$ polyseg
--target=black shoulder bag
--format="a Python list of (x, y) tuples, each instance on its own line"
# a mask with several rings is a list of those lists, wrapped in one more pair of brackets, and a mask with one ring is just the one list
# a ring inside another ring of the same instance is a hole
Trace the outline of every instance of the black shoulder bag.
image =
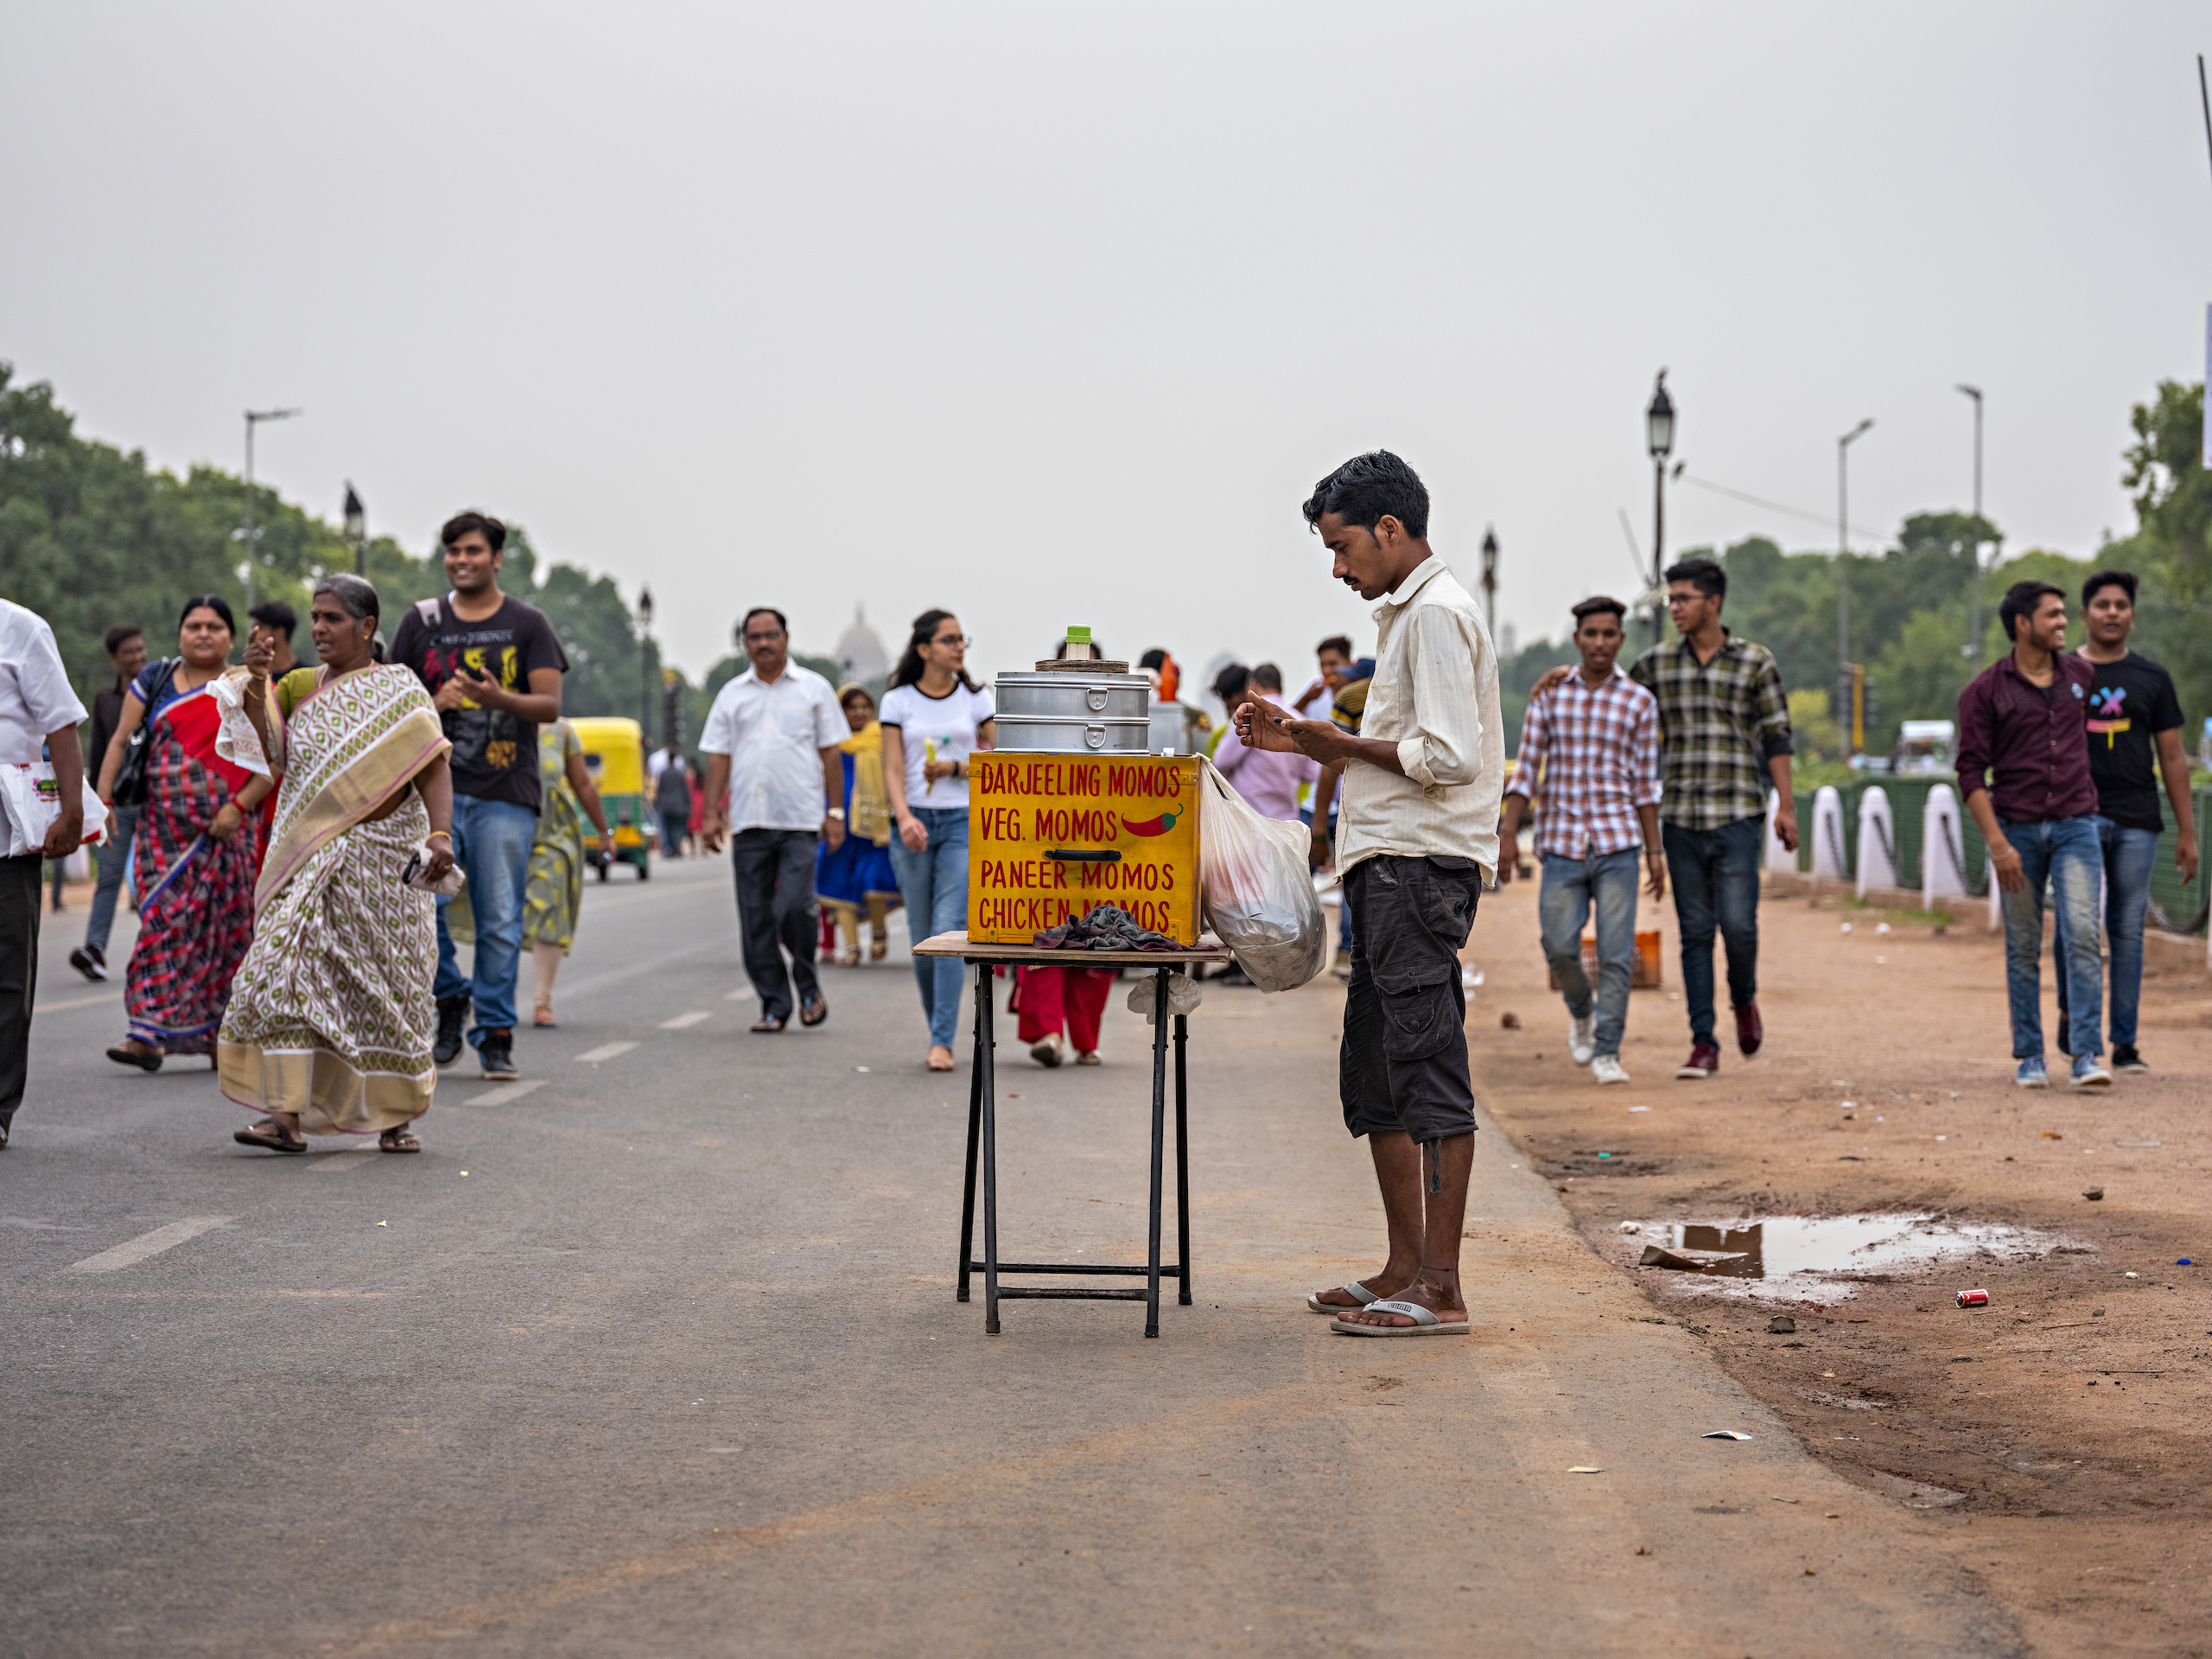
[(153, 701), (148, 703), (137, 728), (130, 735), (113, 787), (112, 802), (118, 808), (142, 806), (149, 796), (146, 770), (154, 709), (172, 683), (181, 659), (165, 659), (153, 687)]

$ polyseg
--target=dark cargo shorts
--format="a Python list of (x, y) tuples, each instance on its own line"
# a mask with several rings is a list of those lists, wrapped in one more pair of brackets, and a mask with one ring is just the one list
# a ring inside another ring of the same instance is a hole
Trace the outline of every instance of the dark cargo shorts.
[(1481, 887), (1481, 871), (1471, 860), (1376, 855), (1356, 864), (1344, 878), (1344, 901), (1350, 906), (1354, 944), (1340, 1058), (1340, 1093), (1346, 1127), (1355, 1138), (1377, 1131), (1402, 1131), (1421, 1145), (1475, 1131), (1459, 952), (1469, 938)]

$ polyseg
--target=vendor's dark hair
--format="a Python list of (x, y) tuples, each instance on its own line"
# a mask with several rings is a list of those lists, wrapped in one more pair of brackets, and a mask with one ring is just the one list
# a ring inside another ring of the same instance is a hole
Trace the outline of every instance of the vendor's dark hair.
[(1308, 524), (1316, 528), (1322, 515), (1333, 512), (1345, 524), (1372, 531), (1383, 515), (1395, 517), (1411, 537), (1426, 536), (1430, 504), (1428, 493), (1413, 467), (1391, 452), (1379, 449), (1351, 459), (1319, 480), (1301, 510)]
[(364, 578), (347, 573), (338, 573), (326, 575), (313, 591), (315, 598), (328, 593), (356, 623), (380, 620), (380, 602), (376, 589)]
[(1627, 607), (1623, 602), (1610, 596), (1599, 594), (1586, 598), (1572, 607), (1571, 614), (1579, 625), (1589, 615), (1609, 612), (1624, 625)]
[(474, 510), (467, 510), (448, 519), (442, 527), (440, 539), (442, 547), (450, 548), (472, 531), (483, 534), (493, 552), (503, 551), (507, 529), (501, 521)]
[(180, 630), (194, 611), (203, 607), (213, 611), (235, 637), (237, 632), (233, 614), (226, 601), (220, 596), (211, 593), (194, 596), (186, 601), (180, 613), (179, 623)]
[(250, 620), (271, 628), (281, 633), (289, 643), (293, 639), (297, 625), (297, 615), (290, 606), (279, 601), (266, 601), (249, 610)]
[(144, 631), (137, 626), (126, 625), (111, 627), (104, 636), (105, 649), (109, 655), (113, 656), (125, 642), (132, 639), (143, 639)]
[(2017, 620), (2032, 617), (2045, 596), (2066, 597), (2063, 589), (2046, 582), (2024, 581), (2012, 585), (2005, 592), (1999, 607), (2000, 622), (2006, 639), (2018, 643)]
[[(888, 682), (888, 690), (919, 683), (924, 671), (921, 647), (931, 641), (941, 622), (955, 618), (955, 613), (943, 608), (931, 608), (918, 615), (912, 623), (909, 641)], [(957, 671), (958, 681), (964, 689), (973, 691), (977, 688), (964, 669)]]
[(2114, 569), (2107, 569), (2093, 575), (2082, 584), (2082, 602), (2085, 609), (2098, 593), (2106, 587), (2119, 587), (2127, 594), (2131, 607), (2136, 604), (2139, 588), (2138, 578), (2133, 573)]
[(1688, 582), (1701, 595), (1725, 600), (1727, 588), (1727, 579), (1724, 569), (1715, 561), (1700, 557), (1694, 557), (1681, 561), (1669, 567), (1663, 574), (1667, 582)]

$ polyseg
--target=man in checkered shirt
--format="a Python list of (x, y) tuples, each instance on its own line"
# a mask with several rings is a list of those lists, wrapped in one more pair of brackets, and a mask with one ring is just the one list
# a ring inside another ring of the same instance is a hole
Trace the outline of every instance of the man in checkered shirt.
[[(1497, 878), (1501, 887), (1520, 871), (1517, 836), (1523, 809), (1540, 787), (1542, 803), (1535, 842), (1541, 873), (1540, 906), (1542, 945), (1571, 1014), (1570, 1057), (1601, 1085), (1630, 1081), (1619, 1058), (1634, 967), (1638, 858), (1644, 861), (1654, 900), (1664, 896), (1666, 879), (1658, 807), (1661, 798), (1659, 712), (1654, 696), (1615, 666), (1624, 634), (1625, 605), (1615, 599), (1597, 595), (1573, 607), (1581, 671), (1529, 702), (1505, 803)], [(1581, 932), (1594, 906), (1599, 983), (1595, 996), (1581, 957)]]

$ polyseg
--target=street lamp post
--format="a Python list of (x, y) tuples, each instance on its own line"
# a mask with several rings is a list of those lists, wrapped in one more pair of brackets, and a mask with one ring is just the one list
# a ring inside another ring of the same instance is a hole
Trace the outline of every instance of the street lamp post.
[[(1664, 532), (1663, 505), (1666, 461), (1674, 446), (1675, 410), (1664, 385), (1667, 372), (1663, 367), (1656, 376), (1654, 396), (1647, 410), (1647, 441), (1655, 467), (1654, 529), (1651, 579), (1651, 589), (1655, 595), (1662, 590)], [(1661, 602), (1655, 597), (1649, 620), (1655, 643), (1661, 633)]]
[(1969, 639), (1961, 653), (1970, 660), (1977, 658), (1981, 648), (1982, 627), (1981, 558), (1982, 548), (1981, 527), (1983, 465), (1983, 393), (1976, 387), (1960, 383), (1955, 389), (1973, 400), (1974, 407), (1974, 452), (1973, 508), (1976, 528), (1970, 549), (1972, 569), (1971, 590), (1971, 623)]
[(649, 741), (651, 733), (652, 715), (650, 631), (654, 607), (650, 588), (641, 587), (637, 609), (640, 645), (641, 732)]
[(366, 532), (365, 508), (349, 479), (346, 482), (343, 513), (344, 534), (353, 550), (356, 576), (365, 576), (365, 563)]
[(305, 412), (296, 407), (260, 411), (245, 410), (245, 502), (243, 539), (247, 569), (245, 581), (246, 608), (250, 611), (254, 602), (256, 570), (257, 563), (253, 512), (255, 429), (258, 423), (291, 418)]
[(1494, 643), (1497, 629), (1495, 601), (1499, 546), (1492, 527), (1487, 527), (1481, 547), (1482, 564), (1482, 585), (1484, 594), (1486, 626)]
[[(1848, 705), (1853, 665), (1849, 645), (1847, 569), (1848, 545), (1847, 480), (1847, 456), (1849, 446), (1872, 427), (1873, 422), (1870, 416), (1839, 439), (1839, 550), (1837, 569), (1838, 599), (1839, 685), (1845, 688), (1844, 701)], [(1851, 730), (1851, 709), (1847, 706), (1840, 711), (1840, 722)]]

